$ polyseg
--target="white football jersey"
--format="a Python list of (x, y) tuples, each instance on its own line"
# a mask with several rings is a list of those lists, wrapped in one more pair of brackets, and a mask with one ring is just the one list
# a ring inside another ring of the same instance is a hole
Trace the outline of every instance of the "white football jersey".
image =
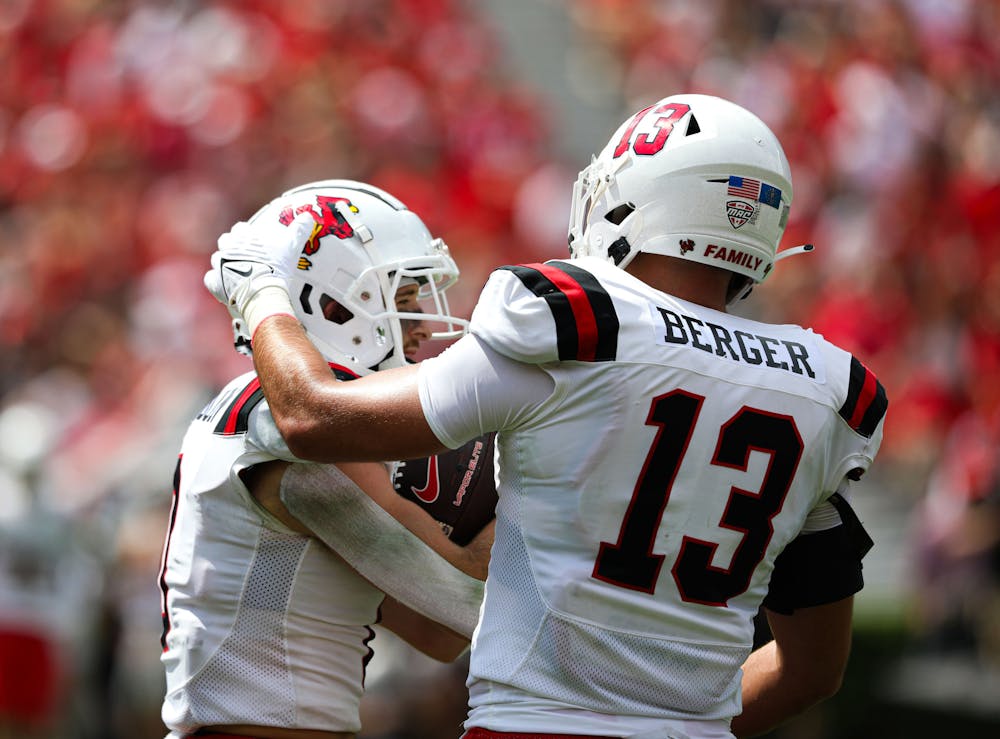
[[(868, 469), (880, 444), (887, 400), (875, 376), (851, 355), (799, 326), (763, 324), (682, 301), (656, 290), (603, 260), (587, 258), (497, 269), (488, 282), (472, 317), (472, 337), (505, 357), (538, 367), (550, 378), (548, 396), (508, 412), (497, 436), (499, 497), (496, 535), (481, 619), (473, 643), (469, 683), (471, 712), (467, 725), (501, 730), (591, 733), (600, 725), (608, 735), (653, 730), (685, 720), (726, 722), (740, 711), (740, 668), (751, 650), (754, 617), (764, 598), (776, 556), (804, 529), (807, 517), (843, 485), (850, 472)], [(421, 370), (421, 398), (432, 429), (450, 446), (483, 429), (462, 428), (456, 417), (476, 417), (458, 407), (497, 393), (486, 387), (464, 395), (445, 389), (469, 376), (444, 353)], [(602, 723), (602, 716), (628, 719)]]
[(173, 736), (182, 736), (206, 725), (244, 724), (352, 732), (360, 730), (359, 705), (375, 620), (384, 595), (317, 540), (291, 531), (258, 506), (238, 476), (249, 465), (276, 459), (294, 460), (275, 427), (256, 376), (251, 372), (233, 380), (195, 419), (184, 438), (175, 480), (175, 495), (160, 577), (164, 629), (162, 658), (168, 683), (161, 717)]

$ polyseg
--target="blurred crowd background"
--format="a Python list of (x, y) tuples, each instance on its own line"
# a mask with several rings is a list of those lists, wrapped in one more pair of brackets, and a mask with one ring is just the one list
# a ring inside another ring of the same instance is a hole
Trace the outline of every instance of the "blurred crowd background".
[[(719, 94), (751, 108), (777, 132), (791, 161), (796, 193), (784, 246), (815, 242), (814, 254), (787, 261), (738, 311), (763, 320), (807, 324), (862, 358), (889, 390), (890, 407), (882, 453), (854, 498), (877, 543), (866, 561), (867, 586), (859, 598), (855, 653), (843, 693), (776, 735), (794, 737), (986, 735), (1000, 726), (1000, 3), (994, 0), (181, 0), (3, 0), (0, 4), (0, 739), (115, 739), (162, 736), (157, 574), (177, 450), (187, 422), (228, 378), (250, 367), (232, 348), (227, 317), (201, 286), (216, 236), (287, 187), (327, 177), (367, 180), (399, 196), (448, 242), (464, 274), (452, 303), (466, 315), (492, 267), (564, 256), (570, 189), (576, 173), (630, 113), (675, 91)], [(465, 705), (464, 662), (445, 667), (419, 658), (386, 634), (379, 634), (365, 707), (366, 739), (442, 739), (457, 736)]]

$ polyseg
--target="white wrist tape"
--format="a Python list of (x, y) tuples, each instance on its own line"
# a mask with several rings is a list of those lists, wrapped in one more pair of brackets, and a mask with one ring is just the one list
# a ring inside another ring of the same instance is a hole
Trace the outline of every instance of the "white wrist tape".
[(263, 287), (249, 297), (242, 312), (249, 336), (253, 337), (261, 322), (272, 315), (285, 314), (295, 317), (294, 310), (287, 292), (284, 288), (276, 285), (268, 285)]
[(341, 556), (356, 570), (388, 595), (410, 608), (470, 639), (477, 623), (484, 583), (458, 570), (382, 508), (334, 465), (296, 463), (289, 466), (281, 480), (280, 496), (286, 508), (322, 541)]

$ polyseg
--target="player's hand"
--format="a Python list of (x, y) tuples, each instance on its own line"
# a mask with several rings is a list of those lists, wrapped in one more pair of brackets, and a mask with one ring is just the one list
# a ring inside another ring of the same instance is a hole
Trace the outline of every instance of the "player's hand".
[[(304, 213), (286, 226), (279, 224), (253, 224), (239, 222), (219, 238), (217, 251), (211, 257), (212, 268), (204, 275), (204, 283), (209, 292), (228, 308), (235, 321), (243, 320), (252, 331), (266, 316), (275, 313), (292, 313), (286, 290), (289, 266), (296, 262), (302, 246), (311, 235), (316, 222), (309, 213)], [(269, 294), (271, 304), (278, 293), (267, 288), (275, 288), (281, 292), (282, 304), (266, 310), (251, 310), (251, 302), (263, 293)], [(258, 320), (254, 320), (248, 313), (255, 313)]]
[(211, 257), (212, 268), (205, 274), (204, 283), (209, 292), (220, 302), (228, 307), (234, 318), (240, 318), (248, 300), (256, 290), (268, 284), (284, 287), (284, 282), (275, 259), (276, 254), (269, 253), (265, 235), (257, 233), (251, 225), (242, 221), (235, 224), (229, 232), (222, 234), (218, 240), (218, 249)]

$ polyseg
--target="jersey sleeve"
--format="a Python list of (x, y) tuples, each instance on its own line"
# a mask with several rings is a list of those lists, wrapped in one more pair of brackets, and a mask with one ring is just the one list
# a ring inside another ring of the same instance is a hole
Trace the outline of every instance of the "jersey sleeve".
[(539, 364), (556, 361), (610, 361), (616, 358), (619, 323), (612, 298), (592, 273), (578, 265), (558, 260), (543, 263), (502, 267), (493, 273), (484, 288), (471, 319), (470, 331), (496, 351), (520, 362)]
[(434, 433), (445, 446), (456, 449), (472, 439), (487, 433), (516, 427), (550, 396), (554, 389), (553, 379), (541, 367), (520, 362), (494, 350), (477, 336), (469, 334), (438, 356), (421, 362), (418, 372), (418, 387), (424, 415)]
[(242, 440), (247, 455), (296, 461), (276, 427), (258, 378), (254, 373), (248, 372), (232, 380), (198, 415), (196, 420), (209, 424), (213, 435)]
[(521, 362), (538, 363), (553, 361), (559, 357), (556, 348), (554, 319), (546, 301), (529, 290), (517, 275), (530, 268), (520, 267), (504, 267), (493, 272), (482, 291), (470, 321), (470, 333), (503, 355)]
[(838, 410), (838, 425), (833, 434), (833, 463), (830, 467), (830, 473), (825, 483), (826, 489), (832, 491), (839, 489), (845, 479), (857, 480), (867, 471), (873, 462), (881, 445), (888, 406), (888, 397), (885, 389), (874, 373), (855, 356), (843, 351), (837, 362), (840, 367), (837, 397), (835, 403)]
[(249, 412), (246, 444), (248, 448), (275, 458), (287, 461), (302, 461), (291, 453), (285, 441), (277, 428), (266, 400), (262, 400)]

